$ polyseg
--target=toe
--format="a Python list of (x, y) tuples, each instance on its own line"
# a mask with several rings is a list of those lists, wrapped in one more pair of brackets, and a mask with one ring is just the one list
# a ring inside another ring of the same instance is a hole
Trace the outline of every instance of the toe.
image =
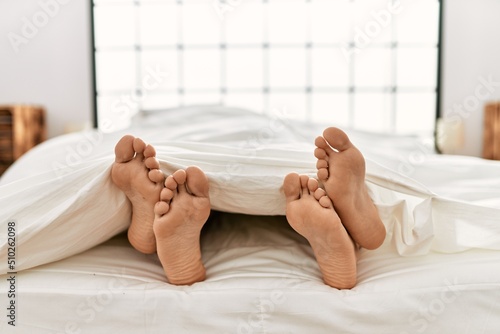
[(333, 208), (333, 205), (331, 200), (328, 196), (324, 195), (326, 196), (322, 196), (318, 201), (322, 207), (327, 208)]
[(283, 187), (285, 195), (287, 202), (293, 201), (299, 199), (300, 197), (301, 189), (301, 185), (300, 176), (296, 173), (291, 173), (287, 175), (286, 176), (283, 183)]
[(127, 162), (133, 159), (135, 154), (133, 144), (135, 137), (134, 137), (130, 135), (124, 135), (120, 140), (115, 147), (115, 161), (119, 163)]
[(174, 179), (177, 184), (177, 187), (178, 191), (187, 189), (185, 188), (186, 178), (186, 174), (185, 170), (178, 170), (172, 174), (173, 179)]
[(160, 193), (160, 199), (163, 201), (169, 202), (173, 197), (174, 195), (174, 190), (172, 190), (168, 188), (163, 188), (161, 192)]
[(317, 160), (316, 167), (318, 169), (324, 168), (328, 168), (328, 162), (325, 160), (319, 159), (321, 160)]
[(203, 171), (199, 168), (195, 166), (191, 166), (186, 169), (186, 183), (190, 193), (198, 197), (209, 197), (209, 182), (207, 177)]
[[(315, 141), (315, 144), (319, 150), (323, 150), (325, 152), (324, 155), (323, 159), (328, 159), (328, 155), (329, 156), (337, 152), (337, 151), (333, 150), (337, 148), (332, 149), (332, 147), (326, 139), (322, 137), (317, 137)], [(319, 158), (318, 156), (315, 157)]]
[(318, 169), (317, 174), (318, 179), (322, 181), (324, 181), (328, 180), (329, 174), (329, 172), (327, 168), (320, 168), (322, 169)]
[(159, 169), (160, 167), (159, 161), (154, 157), (150, 157), (148, 158), (144, 161), (147, 168), (152, 169)]
[(156, 151), (153, 146), (152, 146), (148, 144), (145, 147), (144, 151), (144, 155), (146, 158), (155, 157), (156, 155)]
[(302, 194), (309, 194), (308, 184), (310, 177), (306, 175), (300, 175), (300, 184), (302, 189)]
[(167, 213), (169, 209), (169, 204), (163, 201), (160, 201), (156, 203), (154, 208), (154, 212), (157, 216), (161, 216)]
[(173, 176), (174, 175), (170, 175), (166, 178), (165, 183), (165, 187), (173, 191), (177, 189), (177, 185), (178, 185), (176, 181)]
[(326, 194), (325, 190), (321, 188), (317, 188), (314, 192), (314, 195), (315, 199), (319, 201), (322, 198), (320, 197), (326, 196)]
[(333, 148), (339, 151), (345, 151), (353, 146), (345, 132), (337, 128), (333, 127), (326, 128), (323, 133), (323, 136), (327, 143)]
[(157, 183), (162, 183), (165, 181), (163, 173), (158, 169), (154, 169), (149, 171), (148, 176), (151, 181)]
[(178, 184), (184, 184), (186, 181), (186, 172), (183, 170), (178, 170), (172, 174), (172, 176)]
[(135, 138), (133, 142), (133, 148), (135, 152), (139, 155), (143, 155), (144, 151), (146, 147), (146, 146), (145, 142), (141, 139), (139, 138)]
[(328, 144), (323, 137), (319, 136), (315, 138), (315, 146), (317, 147), (325, 150), (329, 148), (329, 146)]
[(317, 180), (313, 178), (309, 178), (308, 183), (307, 181), (307, 186), (309, 190), (309, 191), (312, 195), (319, 187), (318, 181)]
[(172, 174), (173, 178), (176, 181), (177, 185), (177, 189), (179, 193), (186, 192), (186, 172), (183, 170), (178, 170)]
[(326, 151), (322, 148), (316, 148), (314, 152), (314, 156), (318, 159), (325, 160), (328, 158)]

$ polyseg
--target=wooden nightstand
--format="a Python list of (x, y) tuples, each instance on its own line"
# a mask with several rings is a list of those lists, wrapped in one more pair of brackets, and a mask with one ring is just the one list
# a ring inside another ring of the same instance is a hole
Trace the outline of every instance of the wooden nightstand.
[(42, 107), (29, 105), (0, 105), (0, 175), (17, 159), (23, 154), (33, 147), (46, 139), (45, 111)]
[(500, 102), (493, 102), (486, 104), (484, 112), (484, 124), (483, 147), (483, 152), (482, 157), (486, 159), (500, 160)]

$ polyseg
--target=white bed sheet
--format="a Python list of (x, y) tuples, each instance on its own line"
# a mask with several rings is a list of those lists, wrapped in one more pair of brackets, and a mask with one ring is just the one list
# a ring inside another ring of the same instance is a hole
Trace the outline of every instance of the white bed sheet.
[[(471, 158), (438, 156), (427, 152), (424, 159), (413, 160), (414, 152), (423, 152), (421, 142), (411, 137), (383, 136), (349, 131), (351, 138), (367, 157), (367, 183), (388, 232), (384, 246), (373, 252), (360, 251), (358, 285), (350, 291), (338, 291), (323, 284), (309, 246), (279, 218), (227, 215), (203, 237), (203, 254), (208, 272), (208, 281), (188, 287), (174, 287), (166, 282), (156, 256), (144, 256), (133, 250), (122, 235), (102, 244), (128, 227), (131, 209), (125, 197), (109, 180), (113, 146), (123, 133), (102, 136), (96, 132), (80, 133), (56, 138), (41, 145), (20, 159), (2, 178), (0, 184), (0, 273), (6, 273), (6, 222), (15, 218), (18, 227), (19, 323), (24, 332), (57, 333), (72, 332), (73, 325), (83, 333), (102, 333), (114, 330), (137, 333), (173, 332), (181, 333), (494, 333), (500, 324), (499, 307), (500, 261), (500, 163)], [(278, 215), (284, 213), (284, 199), (280, 189), (284, 174), (293, 171), (314, 175), (313, 139), (324, 127), (267, 117), (240, 110), (200, 107), (147, 115), (126, 132), (141, 136), (156, 146), (162, 169), (167, 173), (194, 163), (204, 168), (210, 180), (212, 205), (215, 209), (240, 213)], [(6, 275), (0, 277), (0, 292), (6, 289)]]
[[(187, 287), (174, 286), (167, 283), (156, 255), (142, 255), (133, 249), (122, 234), (95, 248), (67, 259), (18, 273), (18, 326), (14, 332), (1, 322), (2, 333), (172, 333), (298, 333), (399, 333), (497, 333), (500, 316), (500, 267), (491, 265), (500, 261), (500, 251), (475, 250), (454, 254), (431, 253), (417, 257), (400, 257), (389, 243), (375, 251), (360, 251), (358, 264), (359, 282), (353, 290), (336, 290), (323, 284), (319, 270), (307, 242), (293, 231), (281, 217), (265, 217), (224, 214), (209, 225), (202, 238), (203, 260), (207, 268), (207, 281)], [(0, 303), (5, 306), (6, 296), (1, 293)], [(0, 290), (4, 291), (6, 284), (2, 276)]]

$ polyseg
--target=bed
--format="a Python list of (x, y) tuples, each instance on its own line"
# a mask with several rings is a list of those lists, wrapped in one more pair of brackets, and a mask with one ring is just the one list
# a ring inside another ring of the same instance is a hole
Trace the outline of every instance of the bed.
[[(213, 106), (195, 106), (186, 108), (140, 113), (126, 131), (108, 134), (92, 131), (76, 133), (54, 138), (36, 147), (16, 162), (0, 179), (0, 304), (3, 311), (0, 332), (9, 333), (354, 333), (498, 333), (500, 321), (500, 163), (476, 158), (438, 155), (420, 137), (383, 135), (345, 129), (367, 159), (366, 183), (387, 230), (385, 243), (375, 251), (358, 250), (358, 284), (351, 290), (337, 290), (324, 284), (311, 249), (306, 240), (292, 230), (284, 218), (285, 202), (281, 187), (284, 175), (293, 171), (315, 176), (314, 139), (326, 125), (289, 120), (278, 115), (268, 116), (241, 109)], [(175, 286), (167, 282), (157, 256), (140, 254), (128, 242), (125, 233), (130, 222), (130, 205), (126, 198), (111, 182), (109, 176), (115, 142), (126, 132), (139, 136), (156, 147), (162, 170), (167, 174), (192, 164), (201, 167), (209, 177), (212, 208), (217, 211), (202, 232), (202, 253), (207, 272), (206, 281), (187, 286)], [(9, 322), (9, 308), (13, 300), (15, 304), (15, 329)], [(15, 254), (9, 253), (9, 236), (15, 233)], [(13, 256), (15, 267), (7, 265)], [(15, 297), (7, 293), (14, 287)]]

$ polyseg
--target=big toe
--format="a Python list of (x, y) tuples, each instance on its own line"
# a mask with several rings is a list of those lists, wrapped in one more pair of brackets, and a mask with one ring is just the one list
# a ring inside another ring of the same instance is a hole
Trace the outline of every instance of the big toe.
[(287, 175), (284, 177), (283, 188), (287, 201), (287, 202), (291, 201), (296, 200), (300, 197), (301, 186), (301, 182), (299, 174), (295, 173), (291, 173)]
[(327, 143), (333, 148), (339, 151), (344, 151), (353, 146), (345, 132), (337, 128), (333, 127), (326, 128), (323, 133), (323, 136)]
[(199, 168), (195, 166), (191, 166), (186, 169), (186, 180), (187, 186), (191, 194), (192, 194), (198, 197), (208, 197), (209, 193), (209, 184), (208, 179), (204, 172)]
[(115, 161), (118, 163), (122, 163), (127, 162), (133, 159), (135, 154), (133, 143), (134, 143), (135, 137), (130, 135), (124, 135), (119, 141), (116, 145), (115, 148)]

